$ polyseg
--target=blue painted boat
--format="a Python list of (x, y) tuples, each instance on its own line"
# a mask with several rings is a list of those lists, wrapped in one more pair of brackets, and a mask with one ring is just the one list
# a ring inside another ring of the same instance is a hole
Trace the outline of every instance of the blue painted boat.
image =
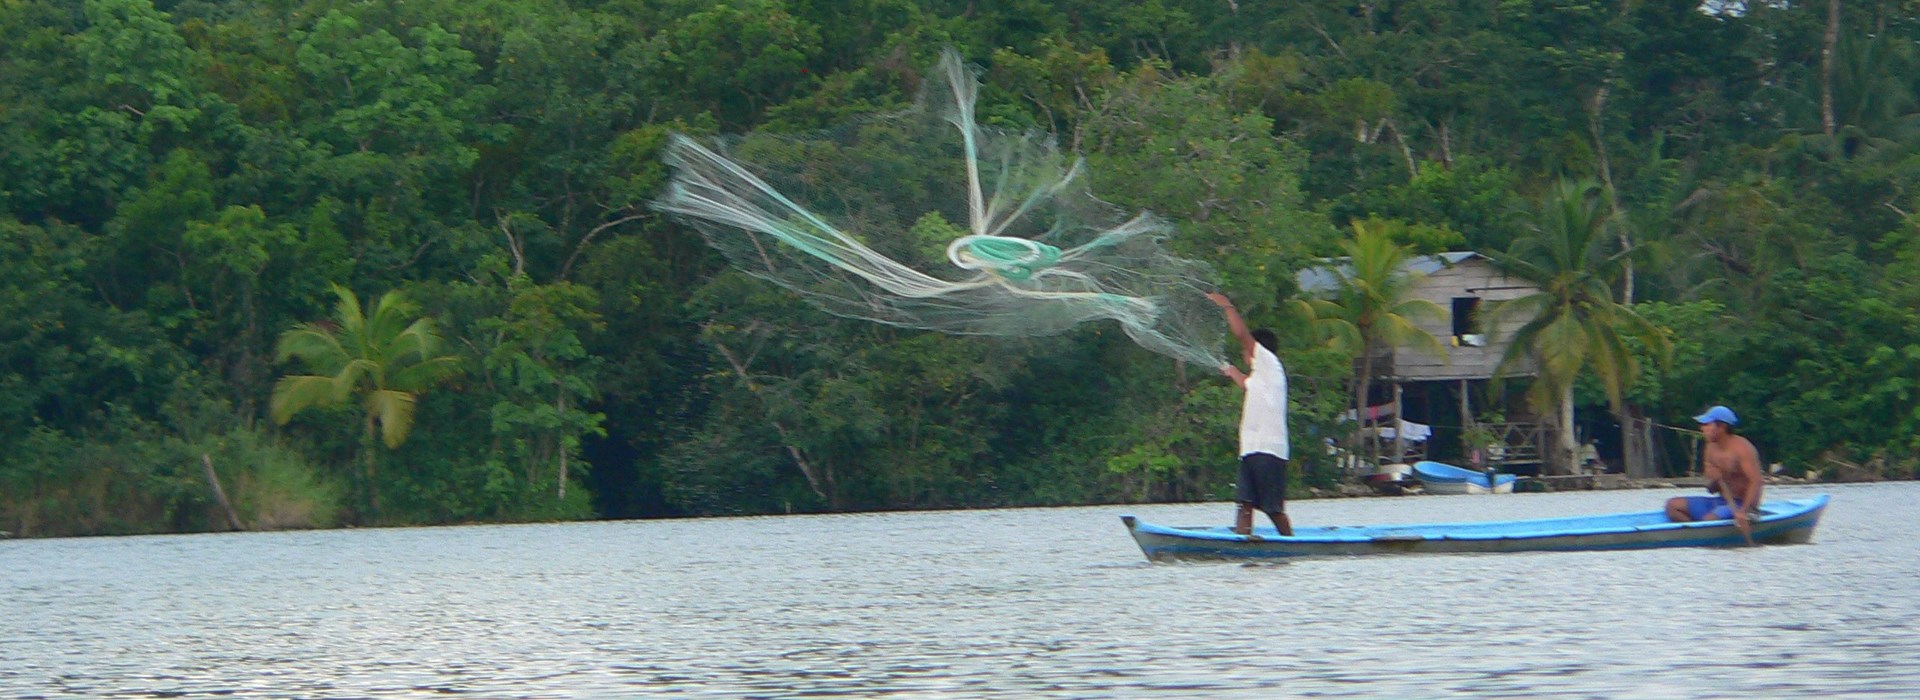
[(1426, 492), (1436, 494), (1469, 494), (1512, 493), (1516, 477), (1510, 474), (1499, 474), (1490, 482), (1486, 473), (1466, 469), (1432, 461), (1418, 461), (1413, 466), (1413, 472)]
[[(1439, 553), (1601, 550), (1744, 545), (1747, 540), (1730, 520), (1670, 523), (1663, 509), (1638, 512), (1529, 520), (1370, 526), (1296, 527), (1294, 536), (1280, 537), (1271, 527), (1255, 529), (1255, 538), (1236, 534), (1226, 527), (1171, 527), (1142, 522), (1130, 515), (1120, 516), (1149, 561), (1268, 558), (1399, 553)], [(1825, 494), (1811, 498), (1764, 503), (1752, 523), (1752, 541), (1757, 544), (1796, 544), (1809, 542), (1829, 499)]]

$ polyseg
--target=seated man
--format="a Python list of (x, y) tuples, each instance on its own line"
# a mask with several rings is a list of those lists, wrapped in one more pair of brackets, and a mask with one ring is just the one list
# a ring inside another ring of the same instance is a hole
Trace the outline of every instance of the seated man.
[(1694, 419), (1699, 423), (1706, 440), (1703, 458), (1703, 474), (1706, 478), (1708, 491), (1720, 495), (1669, 498), (1666, 508), (1669, 519), (1676, 522), (1703, 520), (1732, 519), (1743, 529), (1749, 527), (1749, 517), (1760, 504), (1763, 482), (1756, 449), (1751, 442), (1733, 432), (1739, 418), (1725, 406), (1716, 405)]

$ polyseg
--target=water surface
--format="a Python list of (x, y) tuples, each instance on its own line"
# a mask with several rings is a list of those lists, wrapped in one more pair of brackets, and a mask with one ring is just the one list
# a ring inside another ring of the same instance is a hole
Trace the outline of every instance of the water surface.
[[(1920, 549), (1914, 534), (1920, 483), (1770, 488), (1769, 498), (1834, 496), (1812, 545), (1757, 548), (1332, 558), (1261, 564), (1147, 564), (1115, 516), (1125, 512), (1168, 524), (1219, 524), (1231, 517), (1231, 504), (1208, 504), (0, 541), (0, 697), (130, 696), (375, 697), (466, 695), (477, 697), (792, 696), (1036, 697), (1163, 696), (1736, 698), (1804, 696), (1920, 697)], [(1298, 525), (1507, 519), (1655, 508), (1675, 490), (1303, 501), (1289, 506)]]

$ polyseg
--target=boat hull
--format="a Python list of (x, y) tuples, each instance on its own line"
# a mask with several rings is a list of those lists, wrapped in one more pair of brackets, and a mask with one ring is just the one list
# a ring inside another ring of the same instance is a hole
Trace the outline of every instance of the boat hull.
[[(1285, 558), (1289, 557), (1419, 553), (1503, 553), (1508, 552), (1613, 550), (1682, 547), (1719, 547), (1744, 545), (1748, 541), (1730, 521), (1665, 523), (1663, 511), (1595, 517), (1432, 525), (1297, 529), (1295, 537), (1278, 537), (1269, 528), (1260, 539), (1234, 534), (1224, 527), (1183, 528), (1154, 525), (1125, 514), (1121, 518), (1149, 561)], [(1756, 544), (1802, 544), (1810, 541), (1829, 497), (1823, 495), (1810, 499), (1764, 505), (1761, 517), (1753, 522), (1752, 540)]]
[(1414, 476), (1421, 484), (1426, 493), (1439, 495), (1494, 494), (1512, 493), (1517, 477), (1510, 474), (1496, 474), (1490, 484), (1487, 473), (1464, 469), (1438, 462), (1422, 461), (1414, 464), (1412, 468)]
[(1491, 489), (1480, 483), (1458, 482), (1441, 482), (1421, 481), (1421, 487), (1424, 492), (1435, 495), (1461, 495), (1502, 494), (1513, 493), (1515, 480), (1503, 480), (1496, 486)]

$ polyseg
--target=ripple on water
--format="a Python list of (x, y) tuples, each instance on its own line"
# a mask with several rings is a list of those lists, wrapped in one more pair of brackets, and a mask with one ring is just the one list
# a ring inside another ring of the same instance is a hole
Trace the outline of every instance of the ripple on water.
[[(1824, 490), (1835, 497), (1813, 546), (1728, 550), (1349, 558), (1239, 564), (1146, 564), (1114, 516), (1123, 511), (1165, 523), (1221, 522), (1232, 510), (1225, 504), (943, 512), (0, 542), (0, 696), (380, 696), (571, 697), (580, 695), (1071, 697), (1112, 695), (1354, 697), (1432, 696), (1650, 698), (1820, 695), (1906, 697), (1920, 688), (1920, 552), (1907, 523), (1920, 483), (1775, 490), (1779, 498)], [(1638, 491), (1296, 502), (1295, 522), (1341, 524), (1517, 518), (1649, 508), (1671, 493)]]

